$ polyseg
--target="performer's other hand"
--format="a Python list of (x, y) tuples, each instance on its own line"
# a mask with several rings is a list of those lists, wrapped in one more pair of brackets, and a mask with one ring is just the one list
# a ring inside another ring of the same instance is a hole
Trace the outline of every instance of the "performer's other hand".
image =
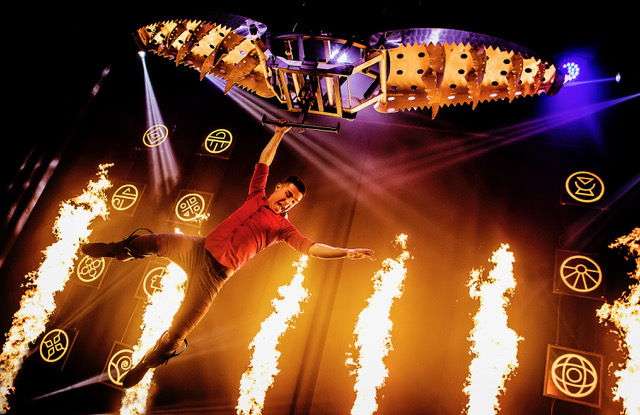
[(283, 119), (279, 119), (277, 125), (276, 123), (275, 133), (284, 135), (285, 134), (293, 128), (291, 126), (287, 126), (283, 125), (288, 121)]
[(347, 252), (347, 258), (352, 259), (359, 259), (368, 258), (373, 261), (376, 260), (375, 253), (374, 251), (370, 249), (365, 249), (359, 248), (357, 249), (348, 249)]

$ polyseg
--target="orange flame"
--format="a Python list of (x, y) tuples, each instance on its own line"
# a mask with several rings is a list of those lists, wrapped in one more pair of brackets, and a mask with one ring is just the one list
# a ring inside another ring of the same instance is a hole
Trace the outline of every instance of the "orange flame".
[(472, 343), (470, 353), (476, 356), (472, 359), (463, 391), (470, 397), (466, 407), (468, 415), (487, 415), (499, 411), (498, 395), (505, 390), (505, 382), (518, 366), (517, 356), (518, 342), (524, 339), (508, 326), (508, 318), (505, 310), (510, 301), (508, 297), (514, 293), (516, 282), (513, 272), (514, 255), (509, 251), (509, 244), (502, 244), (499, 250), (495, 251), (490, 260), (495, 265), (483, 282), (483, 270), (472, 270), (468, 284), (470, 297), (480, 301), (479, 309), (473, 318), (475, 325), (468, 338)]
[(612, 389), (615, 401), (622, 401), (625, 414), (640, 415), (640, 273), (640, 228), (635, 228), (630, 234), (619, 238), (609, 248), (623, 247), (627, 248), (629, 252), (635, 256), (636, 268), (629, 276), (637, 281), (631, 284), (628, 293), (623, 295), (612, 304), (604, 304), (596, 313), (601, 322), (608, 320), (614, 323), (620, 334), (620, 348), (626, 351), (627, 360), (620, 365), (621, 369), (614, 373), (617, 379), (617, 383)]
[[(162, 276), (159, 288), (148, 298), (143, 316), (141, 327), (142, 332), (137, 344), (133, 347), (132, 361), (133, 365), (137, 364), (148, 350), (152, 348), (163, 333), (170, 328), (172, 321), (184, 298), (187, 275), (179, 266), (172, 262), (166, 268), (166, 273)], [(154, 371), (152, 368), (137, 385), (126, 390), (122, 400), (120, 415), (141, 415), (145, 414), (150, 389)]]
[(276, 348), (282, 335), (290, 325), (294, 318), (300, 314), (302, 302), (308, 299), (309, 293), (303, 286), (304, 277), (303, 272), (307, 265), (308, 256), (303, 255), (293, 265), (296, 269), (296, 273), (289, 284), (278, 288), (278, 293), (281, 298), (276, 298), (271, 301), (274, 310), (270, 316), (261, 323), (261, 328), (249, 345), (253, 352), (248, 369), (243, 373), (240, 383), (240, 394), (235, 412), (239, 415), (258, 415), (262, 413), (267, 389), (273, 384), (274, 378), (279, 372), (277, 365), (281, 353)]
[(9, 409), (8, 396), (14, 389), (13, 382), (28, 352), (29, 344), (35, 341), (45, 330), (46, 325), (56, 307), (54, 295), (64, 288), (72, 271), (80, 244), (85, 242), (93, 230), (88, 228), (97, 216), (107, 217), (108, 211), (105, 190), (113, 186), (107, 177), (108, 168), (113, 164), (99, 165), (98, 182), (90, 181), (87, 187), (81, 195), (62, 203), (52, 231), (58, 240), (43, 251), (44, 259), (38, 269), (27, 274), (27, 288), (21, 300), (19, 310), (14, 314), (12, 326), (5, 335), (6, 341), (0, 355), (0, 413), (4, 413)]
[(375, 292), (367, 299), (368, 304), (359, 314), (354, 331), (356, 337), (355, 346), (360, 352), (356, 362), (351, 356), (347, 359), (346, 364), (355, 368), (352, 372), (356, 378), (354, 386), (356, 397), (351, 411), (352, 415), (372, 414), (379, 408), (376, 400), (377, 390), (384, 385), (388, 372), (383, 360), (392, 348), (391, 337), (391, 331), (393, 324), (390, 318), (390, 310), (394, 300), (402, 295), (404, 281), (407, 271), (405, 263), (411, 256), (406, 249), (407, 235), (401, 234), (396, 237), (395, 243), (402, 248), (401, 254), (395, 259), (388, 258), (383, 261), (381, 269), (376, 272), (372, 278)]

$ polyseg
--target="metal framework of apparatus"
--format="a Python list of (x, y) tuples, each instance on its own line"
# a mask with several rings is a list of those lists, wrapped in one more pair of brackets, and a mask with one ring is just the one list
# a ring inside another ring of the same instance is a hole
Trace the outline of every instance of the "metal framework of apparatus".
[(430, 108), (434, 118), (441, 107), (469, 104), (475, 109), (479, 102), (516, 98), (546, 93), (553, 96), (563, 85), (564, 75), (553, 63), (535, 56), (533, 52), (512, 42), (481, 34), (451, 29), (417, 28), (381, 32), (371, 35), (366, 43), (326, 35), (288, 34), (268, 38), (265, 24), (245, 17), (220, 13), (208, 20), (173, 20), (158, 22), (139, 28), (134, 36), (141, 49), (174, 60), (177, 65), (185, 65), (200, 71), (200, 80), (210, 74), (226, 81), (225, 93), (237, 86), (265, 98), (274, 98), (286, 110), (303, 115), (309, 113), (351, 119), (362, 109), (373, 105), (378, 112), (389, 113), (404, 110)]

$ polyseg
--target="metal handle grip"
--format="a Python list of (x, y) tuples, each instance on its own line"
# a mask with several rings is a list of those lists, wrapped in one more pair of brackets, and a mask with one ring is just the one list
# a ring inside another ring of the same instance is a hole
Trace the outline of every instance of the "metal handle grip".
[(268, 124), (270, 125), (287, 126), (306, 129), (326, 132), (339, 133), (340, 124), (338, 123), (335, 127), (331, 126), (308, 124), (292, 122), (280, 122), (277, 120), (269, 119), (264, 114), (261, 121), (262, 125)]

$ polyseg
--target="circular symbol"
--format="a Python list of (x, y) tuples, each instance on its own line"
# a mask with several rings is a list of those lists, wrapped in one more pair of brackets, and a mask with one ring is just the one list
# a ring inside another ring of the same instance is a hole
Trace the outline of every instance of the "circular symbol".
[(112, 196), (111, 201), (113, 207), (117, 210), (122, 211), (126, 210), (130, 208), (134, 205), (137, 200), (139, 193), (137, 187), (131, 184), (126, 184), (121, 186), (116, 190)]
[(593, 173), (585, 171), (580, 171), (572, 174), (568, 177), (565, 183), (565, 188), (568, 194), (575, 200), (586, 203), (592, 203), (601, 199), (604, 194), (605, 188), (603, 181), (598, 176)]
[(69, 339), (67, 333), (59, 329), (54, 329), (45, 335), (42, 340), (40, 346), (40, 354), (43, 360), (50, 363), (56, 362), (64, 356), (68, 349), (69, 345)]
[(143, 136), (143, 142), (145, 146), (150, 147), (155, 147), (160, 145), (167, 139), (168, 135), (168, 129), (165, 125), (161, 124), (157, 124), (148, 128), (145, 132)]
[(559, 356), (553, 363), (551, 369), (551, 377), (554, 384), (563, 394), (575, 398), (582, 398), (592, 393), (598, 384), (598, 375), (594, 366), (587, 358), (577, 354), (570, 353)]
[(195, 193), (191, 193), (184, 196), (178, 201), (176, 205), (175, 212), (176, 216), (181, 220), (186, 222), (190, 222), (198, 219), (200, 215), (204, 210), (205, 205), (205, 201), (203, 197), (199, 194)]
[(157, 291), (161, 290), (161, 282), (162, 278), (167, 272), (165, 267), (158, 267), (149, 271), (146, 275), (144, 279), (143, 288), (146, 295), (150, 297)]
[(205, 140), (204, 147), (209, 153), (216, 154), (222, 153), (228, 149), (232, 143), (233, 139), (231, 132), (225, 129), (217, 129), (208, 135)]
[(598, 264), (588, 257), (580, 255), (576, 255), (567, 258), (563, 261), (560, 267), (560, 275), (565, 285), (571, 289), (578, 292), (589, 292), (598, 288), (602, 281), (602, 272)]
[(109, 361), (107, 370), (109, 378), (114, 384), (121, 386), (123, 377), (125, 376), (128, 371), (132, 369), (132, 357), (133, 351), (129, 349), (122, 349), (113, 355)]
[(106, 265), (106, 262), (104, 258), (93, 258), (86, 255), (79, 263), (76, 269), (76, 272), (79, 279), (84, 282), (90, 282), (94, 281), (99, 278), (105, 269)]

